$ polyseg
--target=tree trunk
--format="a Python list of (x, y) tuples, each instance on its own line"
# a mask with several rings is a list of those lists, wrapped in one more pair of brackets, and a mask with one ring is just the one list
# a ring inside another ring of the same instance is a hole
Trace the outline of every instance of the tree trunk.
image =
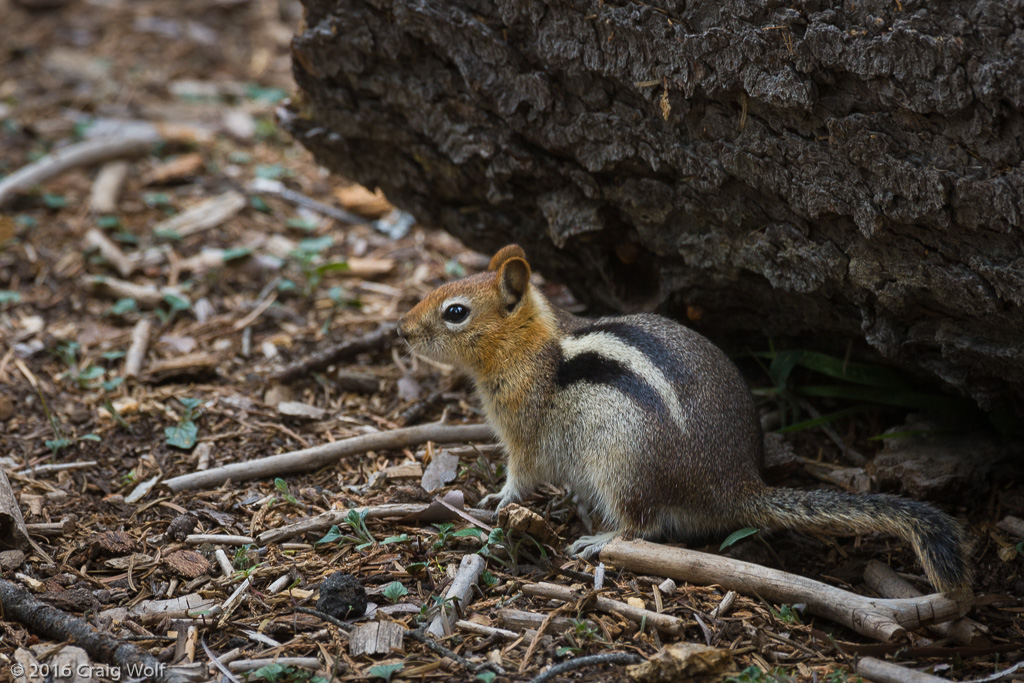
[(1024, 127), (1024, 3), (1019, 1), (830, 0), (663, 0), (655, 5), (617, 0), (306, 0), (306, 28), (294, 40), (295, 75), (301, 91), (283, 118), (287, 128), (329, 168), (369, 186), (378, 186), (398, 205), (485, 252), (518, 240), (544, 275), (570, 285), (579, 297), (601, 308), (663, 310), (718, 339), (752, 331), (843, 348), (849, 339), (861, 339), (892, 363), (943, 379), (989, 407), (1005, 399), (1024, 407), (1024, 237), (1022, 210)]

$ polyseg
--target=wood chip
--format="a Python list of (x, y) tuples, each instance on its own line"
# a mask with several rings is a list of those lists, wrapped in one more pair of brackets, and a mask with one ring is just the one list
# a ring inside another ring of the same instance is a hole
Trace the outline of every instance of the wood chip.
[(162, 563), (165, 567), (186, 579), (194, 579), (206, 573), (210, 570), (211, 566), (208, 560), (196, 551), (188, 550), (180, 550), (166, 556), (162, 559)]
[(239, 192), (232, 190), (203, 201), (192, 206), (178, 214), (154, 226), (152, 232), (173, 233), (180, 237), (185, 237), (217, 226), (226, 221), (241, 211), (246, 205), (246, 197)]
[(144, 175), (141, 183), (146, 186), (164, 184), (179, 181), (197, 174), (203, 169), (204, 161), (201, 153), (190, 153), (179, 156), (168, 161), (157, 165)]
[(394, 650), (399, 650), (403, 649), (404, 627), (397, 623), (386, 621), (376, 621), (368, 623), (358, 624), (352, 631), (349, 637), (349, 651), (351, 656), (357, 656), (363, 654), (375, 655), (380, 654), (389, 654)]

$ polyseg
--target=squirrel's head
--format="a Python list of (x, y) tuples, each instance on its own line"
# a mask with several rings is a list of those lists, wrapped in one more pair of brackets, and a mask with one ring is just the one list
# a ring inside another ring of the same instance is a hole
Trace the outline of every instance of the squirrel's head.
[(530, 333), (539, 308), (547, 309), (543, 302), (538, 302), (530, 284), (531, 271), (522, 248), (517, 245), (508, 245), (497, 252), (490, 261), (488, 271), (443, 285), (431, 293), (403, 317), (398, 328), (399, 336), (407, 340), (414, 351), (427, 357), (478, 374), (500, 361), (507, 347), (525, 333)]

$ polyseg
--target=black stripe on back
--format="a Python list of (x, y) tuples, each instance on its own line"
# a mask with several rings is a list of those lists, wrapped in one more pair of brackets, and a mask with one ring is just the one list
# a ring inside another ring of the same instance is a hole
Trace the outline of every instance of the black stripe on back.
[(661, 397), (655, 389), (618, 361), (594, 351), (585, 351), (569, 359), (560, 355), (555, 374), (555, 385), (562, 389), (576, 383), (605, 384), (617, 390), (640, 405), (646, 412), (659, 413), (666, 422), (671, 422), (667, 409)]
[(641, 352), (659, 369), (674, 388), (681, 395), (682, 387), (691, 381), (690, 369), (681, 362), (678, 352), (674, 354), (653, 334), (633, 324), (622, 322), (601, 322), (578, 329), (574, 334), (575, 338), (598, 332), (608, 332)]

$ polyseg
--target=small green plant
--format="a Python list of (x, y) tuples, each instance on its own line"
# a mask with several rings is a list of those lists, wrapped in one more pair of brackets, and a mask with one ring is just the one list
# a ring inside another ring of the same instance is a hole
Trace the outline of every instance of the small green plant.
[(441, 523), (436, 525), (438, 529), (438, 535), (432, 544), (431, 549), (435, 551), (445, 548), (451, 539), (457, 538), (468, 537), (479, 538), (482, 534), (482, 532), (472, 527), (455, 531), (453, 531), (454, 524), (450, 523)]
[(167, 309), (161, 308), (157, 308), (155, 312), (162, 323), (166, 324), (173, 320), (177, 313), (191, 309), (191, 303), (188, 299), (169, 292), (164, 292), (163, 297), (163, 302), (167, 305)]
[(255, 564), (251, 558), (250, 551), (254, 548), (253, 544), (245, 544), (238, 547), (235, 552), (232, 562), (233, 568), (239, 571), (246, 571), (252, 569)]
[(352, 530), (355, 536), (343, 534), (337, 525), (332, 526), (326, 535), (315, 543), (319, 544), (351, 542), (357, 544), (356, 549), (361, 550), (375, 544), (376, 540), (366, 526), (365, 521), (368, 509), (349, 509), (345, 522)]
[(21, 294), (18, 292), (10, 290), (0, 290), (0, 305), (9, 304), (15, 304), (20, 302), (21, 298)]
[(68, 203), (67, 199), (64, 195), (48, 193), (43, 193), (42, 198), (44, 203), (47, 208), (57, 210), (66, 207)]
[(408, 592), (404, 585), (397, 581), (394, 581), (385, 586), (382, 592), (385, 597), (392, 603), (396, 603), (406, 596)]
[(381, 664), (370, 668), (368, 674), (371, 676), (382, 679), (387, 682), (389, 682), (394, 674), (400, 671), (404, 668), (404, 664), (400, 663), (396, 663), (394, 664)]
[(304, 294), (309, 297), (318, 287), (325, 273), (349, 270), (348, 264), (342, 261), (322, 263), (321, 254), (334, 245), (334, 238), (330, 236), (302, 239), (290, 255), (295, 261), (305, 279)]
[(778, 609), (770, 608), (773, 616), (784, 623), (791, 624), (798, 624), (802, 623), (799, 614), (799, 610), (803, 608), (803, 605), (795, 605), (781, 604)]
[(484, 683), (493, 683), (497, 676), (496, 672), (490, 671), (481, 671), (476, 674), (476, 680), (482, 681)]
[(274, 483), (276, 488), (287, 502), (297, 506), (300, 504), (297, 499), (290, 491), (287, 482), (281, 478), (275, 478)]
[(849, 673), (849, 672), (842, 668), (837, 669), (837, 670), (830, 672), (822, 679), (824, 683), (863, 683), (863, 678), (858, 675)]
[(484, 570), (481, 575), (481, 579), (487, 587), (493, 587), (499, 584), (500, 580), (493, 574), (489, 570)]
[(328, 683), (327, 679), (317, 675), (313, 672), (288, 665), (284, 665), (275, 662), (255, 670), (248, 676), (248, 680), (263, 680), (275, 683)]
[(589, 643), (599, 640), (597, 628), (583, 619), (572, 619), (573, 629), (565, 631), (564, 636), (571, 645), (560, 647), (556, 650), (556, 655), (561, 657), (571, 653), (577, 655), (581, 653)]
[(177, 425), (165, 428), (166, 443), (171, 446), (189, 451), (196, 443), (198, 434), (198, 427), (195, 422), (202, 404), (201, 399), (189, 398), (180, 398), (179, 402), (184, 406), (185, 412)]

